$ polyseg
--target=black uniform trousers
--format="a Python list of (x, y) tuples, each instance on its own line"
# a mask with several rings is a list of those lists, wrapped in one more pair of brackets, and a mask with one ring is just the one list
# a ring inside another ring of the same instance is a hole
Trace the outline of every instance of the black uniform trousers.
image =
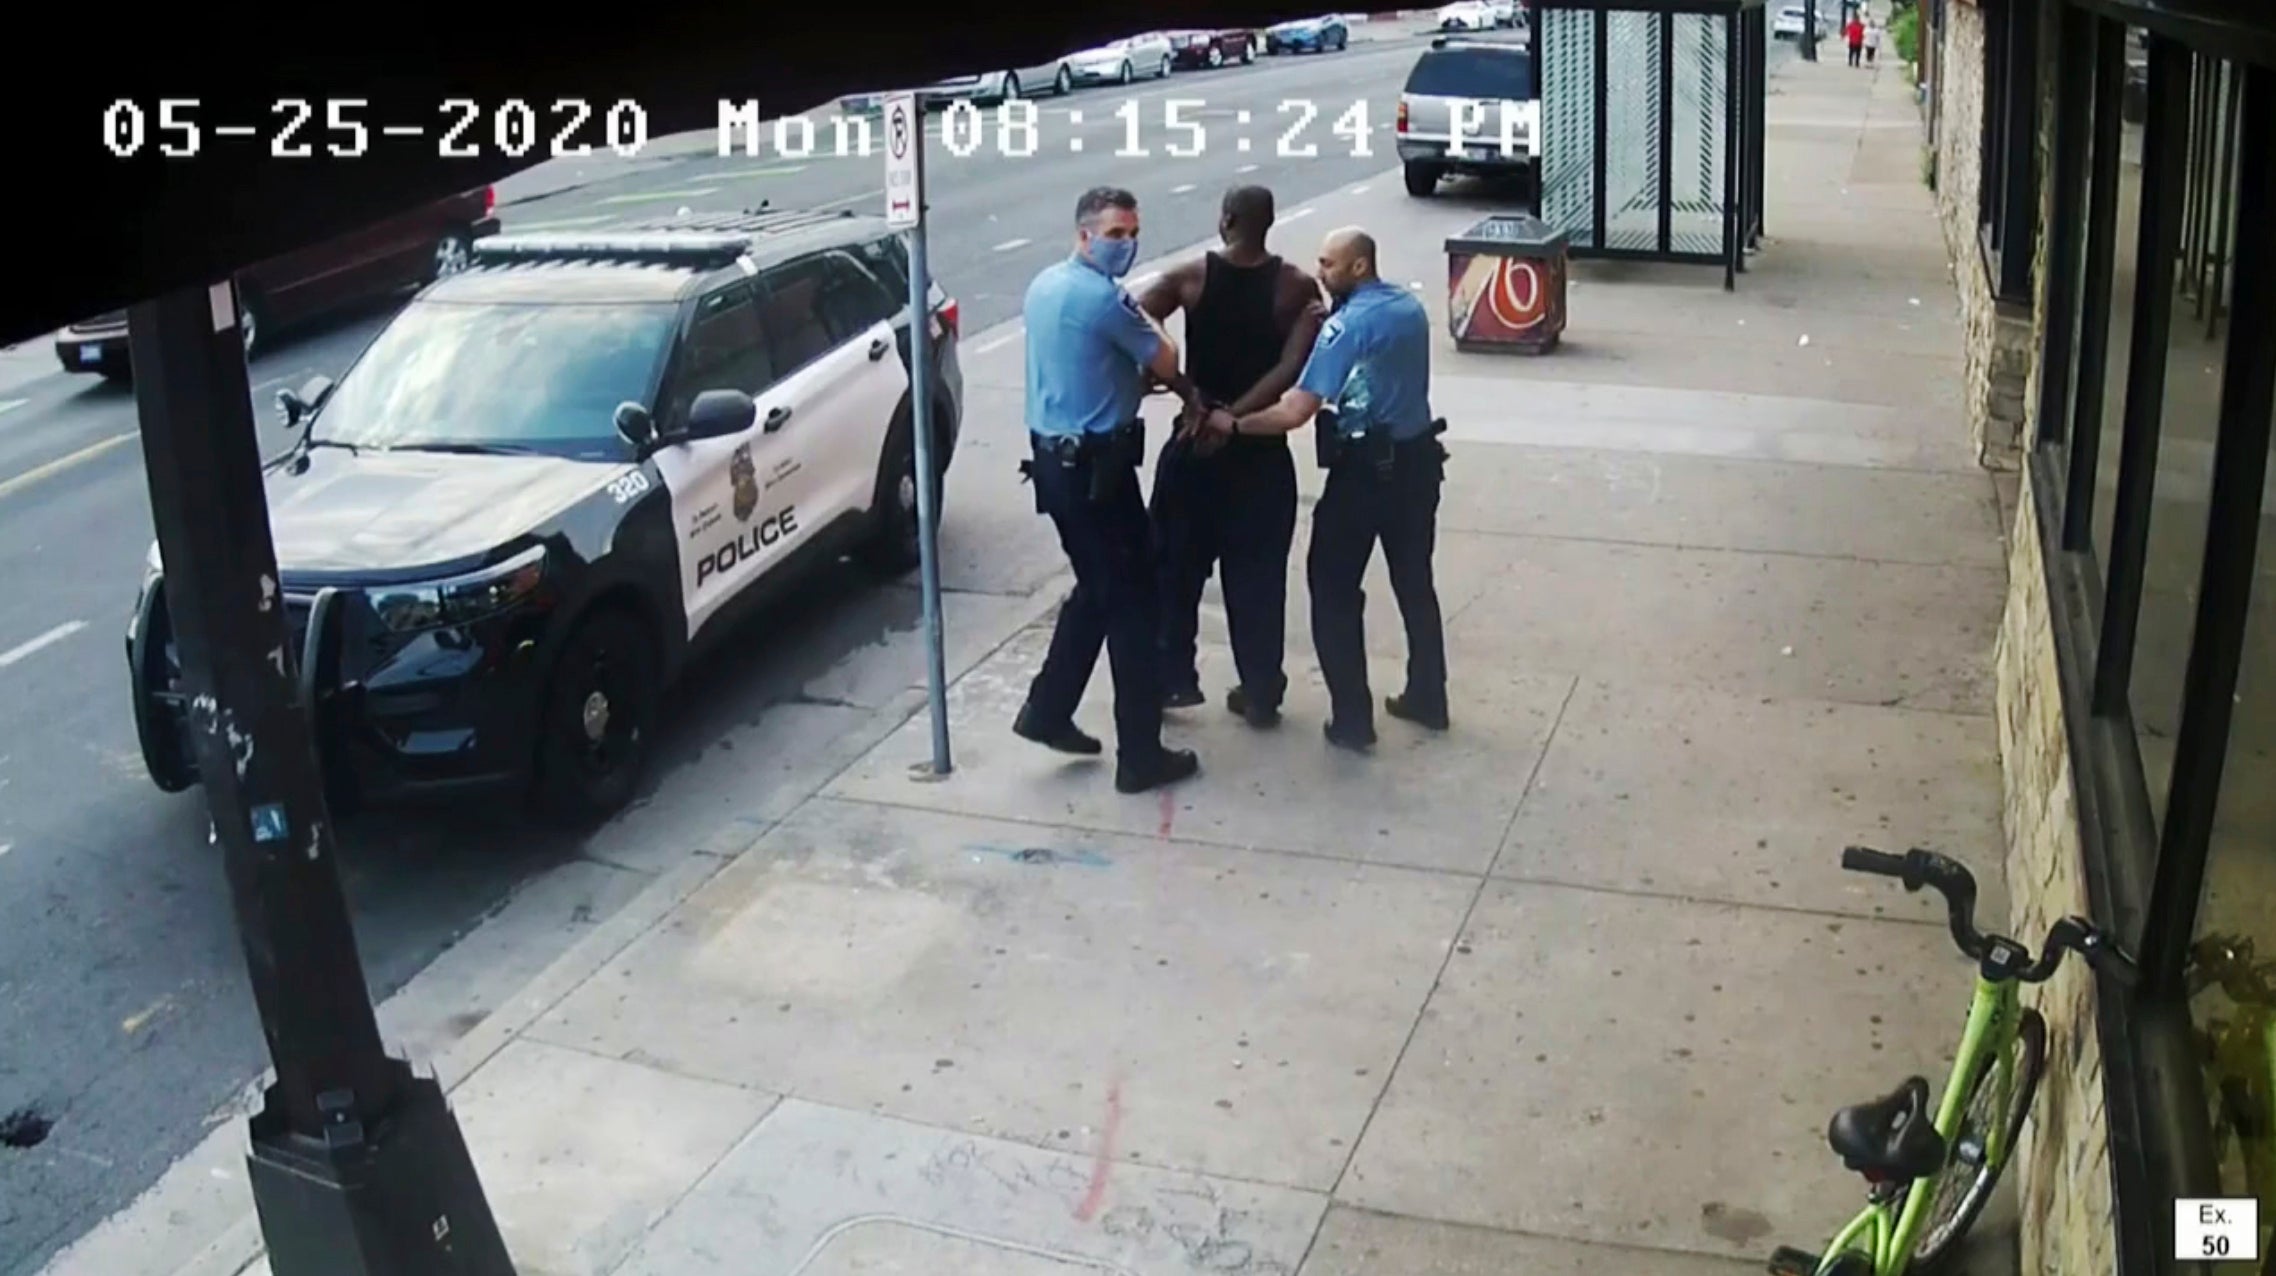
[(1090, 448), (1071, 462), (1047, 447), (1038, 444), (1031, 471), (1039, 510), (1052, 519), (1075, 576), (1075, 587), (1058, 614), (1047, 656), (1029, 691), (1028, 710), (1041, 730), (1069, 725), (1105, 646), (1114, 684), (1114, 711), (1118, 751), (1125, 760), (1144, 760), (1160, 755), (1163, 712), (1156, 643), (1159, 608), (1150, 526), (1135, 466), (1136, 450), (1119, 456), (1104, 448)]
[(1364, 455), (1349, 455), (1330, 470), (1314, 514), (1307, 566), (1315, 650), (1330, 697), (1332, 718), (1340, 728), (1357, 732), (1372, 731), (1373, 707), (1366, 661), (1363, 579), (1377, 542), (1382, 543), (1389, 577), (1405, 628), (1408, 653), (1404, 702), (1419, 712), (1434, 715), (1445, 712), (1447, 675), (1442, 617), (1433, 575), (1434, 530), (1447, 454), (1434, 436), (1394, 445), (1387, 473)]
[(1298, 497), (1294, 461), (1286, 441), (1233, 438), (1209, 457), (1195, 454), (1189, 441), (1172, 438), (1158, 456), (1150, 511), (1156, 537), (1162, 605), (1160, 645), (1164, 691), (1197, 690), (1199, 605), (1212, 572), (1219, 574), (1237, 677), (1252, 706), (1276, 710), (1285, 695), (1287, 571), (1297, 519)]

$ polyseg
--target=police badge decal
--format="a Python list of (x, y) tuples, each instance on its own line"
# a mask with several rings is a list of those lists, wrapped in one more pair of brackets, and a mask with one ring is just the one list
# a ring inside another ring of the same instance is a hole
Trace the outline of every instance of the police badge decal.
[(738, 521), (747, 521), (756, 508), (760, 492), (748, 443), (736, 448), (730, 459), (729, 473), (732, 486), (732, 509)]

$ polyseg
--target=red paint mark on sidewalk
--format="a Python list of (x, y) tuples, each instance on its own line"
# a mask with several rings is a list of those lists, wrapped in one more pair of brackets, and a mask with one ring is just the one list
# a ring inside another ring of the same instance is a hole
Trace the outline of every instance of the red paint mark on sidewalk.
[(1120, 1081), (1110, 1083), (1107, 1099), (1107, 1108), (1091, 1179), (1085, 1196), (1075, 1212), (1077, 1221), (1089, 1222), (1096, 1216), (1104, 1201), (1122, 1117)]
[(1159, 808), (1158, 836), (1166, 840), (1171, 836), (1173, 823), (1175, 804), (1173, 794), (1166, 789), (1160, 794)]

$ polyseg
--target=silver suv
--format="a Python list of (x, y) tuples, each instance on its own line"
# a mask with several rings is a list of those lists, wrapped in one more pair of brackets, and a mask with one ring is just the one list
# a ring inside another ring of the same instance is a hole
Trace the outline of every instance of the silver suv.
[(1418, 58), (1405, 83), (1397, 107), (1396, 142), (1410, 196), (1431, 196), (1442, 179), (1453, 174), (1533, 177), (1537, 158), (1540, 105), (1532, 49), (1524, 40), (1439, 38)]

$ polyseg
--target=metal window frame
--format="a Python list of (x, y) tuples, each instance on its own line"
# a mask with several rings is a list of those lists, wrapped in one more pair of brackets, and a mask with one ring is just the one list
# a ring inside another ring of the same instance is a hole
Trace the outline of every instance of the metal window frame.
[(2032, 262), (2036, 252), (2039, 215), (2037, 127), (2040, 92), (2040, 0), (1984, 0), (1980, 7), (1985, 25), (1985, 96), (1979, 152), (1978, 241), (1992, 293), (1996, 301), (2027, 307), (2032, 299)]
[[(2035, 525), (2042, 547), (2090, 905), (2096, 916), (2137, 942), (2146, 978), (2134, 991), (2097, 977), (2119, 1271), (2173, 1270), (2173, 1197), (2218, 1195), (2218, 1177), (2183, 972), (2204, 881), (2246, 634), (2276, 398), (2276, 364), (2262, 354), (2276, 339), (2276, 248), (2239, 233), (2234, 249), (2235, 302), (2218, 419), (2206, 546), (2166, 823), (2156, 826), (2123, 688), (2130, 671), (2163, 398), (2162, 368), (2182, 253), (2188, 157), (2174, 135), (2189, 128), (2190, 40), (2204, 28), (2146, 23), (2107, 0), (2052, 0), (2060, 5), (2055, 46), (2058, 102), (2049, 158), (2054, 180), (2046, 345), (2041, 346), (2042, 427), (2031, 454)], [(2128, 19), (2153, 36), (2138, 272), (2110, 570), (2101, 574), (2089, 536), (2107, 354), (2115, 241), (2118, 121)], [(2232, 56), (2242, 123), (2236, 142), (2238, 226), (2264, 225), (2276, 215), (2276, 23), (2263, 41), (2217, 40), (2208, 47), (2228, 55), (2259, 49), (2265, 57)], [(2094, 123), (2084, 127), (2078, 106), (2091, 71)], [(2080, 286), (2069, 283), (2074, 252), (2084, 258)], [(2073, 389), (2064, 362), (2075, 356), (2080, 374)]]

